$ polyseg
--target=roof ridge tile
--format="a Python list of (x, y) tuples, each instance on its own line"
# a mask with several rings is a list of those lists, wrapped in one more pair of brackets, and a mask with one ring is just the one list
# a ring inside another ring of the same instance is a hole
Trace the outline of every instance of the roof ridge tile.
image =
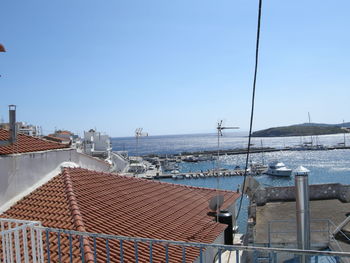
[[(73, 186), (71, 178), (69, 172), (69, 168), (64, 168), (63, 172), (62, 170), (62, 175), (65, 186), (65, 190), (67, 197), (68, 202), (72, 218), (77, 231), (83, 232), (87, 232), (85, 227), (81, 213), (78, 204), (73, 188)], [(83, 242), (85, 258), (86, 262), (94, 262), (93, 253), (91, 248), (89, 242), (88, 238), (84, 237), (83, 238)]]

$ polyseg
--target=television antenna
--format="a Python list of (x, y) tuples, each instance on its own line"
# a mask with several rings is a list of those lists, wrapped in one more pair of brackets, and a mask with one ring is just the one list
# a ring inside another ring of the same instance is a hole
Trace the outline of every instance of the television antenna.
[(138, 128), (135, 130), (136, 146), (136, 156), (139, 156), (139, 149), (138, 151), (139, 145), (139, 141), (140, 137), (148, 136), (148, 133), (143, 133), (143, 128)]
[[(220, 161), (219, 159), (220, 155), (220, 137), (224, 136), (223, 135), (222, 131), (224, 130), (231, 129), (239, 129), (239, 127), (224, 127), (223, 124), (223, 120), (220, 120), (217, 124), (217, 162), (216, 161), (217, 165), (217, 185), (216, 189), (218, 192), (219, 188), (219, 181), (220, 173), (219, 175)], [(219, 210), (219, 202), (221, 199), (219, 201), (219, 197), (217, 194), (217, 198), (215, 199), (217, 202), (217, 206)], [(223, 196), (222, 198), (222, 203), (223, 201)], [(220, 207), (222, 204), (221, 202)], [(218, 212), (217, 215), (218, 217)]]
[(217, 159), (218, 157), (217, 161), (218, 165), (217, 165), (218, 167), (216, 168), (219, 168), (219, 164), (220, 148), (220, 137), (224, 136), (223, 135), (222, 130), (231, 129), (239, 129), (239, 127), (223, 127), (223, 120), (220, 120), (217, 124)]

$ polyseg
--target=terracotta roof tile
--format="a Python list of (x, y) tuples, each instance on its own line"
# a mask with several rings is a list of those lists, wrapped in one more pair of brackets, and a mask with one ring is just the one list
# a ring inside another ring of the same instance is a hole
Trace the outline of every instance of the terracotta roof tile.
[[(0, 146), (0, 155), (5, 155), (10, 154), (21, 153), (41, 151), (57, 149), (67, 148), (70, 146), (59, 143), (45, 140), (35, 137), (19, 133), (18, 133), (17, 137), (17, 141), (13, 144), (6, 146)], [(0, 129), (0, 140), (8, 140), (9, 138), (9, 131), (8, 131), (4, 129)]]
[(49, 135), (42, 137), (45, 139), (50, 141), (61, 142), (61, 143), (64, 142), (70, 142), (70, 139), (69, 138), (61, 137), (57, 137), (52, 134), (49, 134)]
[[(216, 190), (157, 182), (76, 168), (66, 168), (62, 173), (24, 198), (5, 212), (2, 216), (21, 219), (42, 221), (43, 226), (117, 235), (183, 241), (212, 243), (227, 226), (215, 222), (207, 215), (209, 199), (218, 194)], [(134, 262), (134, 244), (130, 242), (123, 242), (125, 262)], [(106, 262), (106, 247), (105, 240), (97, 239), (98, 262)], [(238, 194), (228, 191), (218, 191), (226, 197), (222, 208), (226, 208), (237, 200)], [(145, 244), (139, 243), (139, 262), (149, 262), (149, 247)], [(165, 259), (164, 247), (159, 245), (153, 245), (153, 257), (158, 262)], [(181, 248), (169, 246), (169, 256), (175, 263), (183, 256)], [(90, 262), (92, 253), (91, 240), (83, 239), (85, 250), (85, 260)], [(52, 236), (50, 240), (52, 253), (51, 257), (53, 261), (57, 262), (57, 239)], [(190, 262), (196, 259), (199, 254), (198, 248), (187, 249), (186, 259)], [(62, 257), (69, 259), (68, 238), (62, 236)], [(110, 247), (117, 245), (118, 249), (111, 249), (110, 257), (119, 260), (119, 241), (110, 241)], [(74, 259), (78, 261), (80, 251), (76, 244)]]

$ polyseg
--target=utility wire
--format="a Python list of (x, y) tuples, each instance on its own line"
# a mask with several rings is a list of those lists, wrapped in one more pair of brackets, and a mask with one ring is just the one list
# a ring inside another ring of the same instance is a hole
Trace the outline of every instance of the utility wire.
[[(255, 62), (255, 69), (254, 74), (253, 89), (251, 105), (251, 109), (250, 124), (248, 142), (246, 159), (244, 176), (242, 188), (243, 190), (245, 187), (249, 158), (250, 153), (251, 139), (252, 130), (254, 113), (255, 95), (256, 86), (257, 74), (258, 66), (259, 50), (260, 34), (261, 14), (262, 4), (262, 0), (259, 0), (258, 20), (257, 29), (256, 43)], [(243, 192), (240, 198), (240, 199), (238, 211), (236, 217), (236, 222), (238, 218), (241, 210), (243, 198)]]

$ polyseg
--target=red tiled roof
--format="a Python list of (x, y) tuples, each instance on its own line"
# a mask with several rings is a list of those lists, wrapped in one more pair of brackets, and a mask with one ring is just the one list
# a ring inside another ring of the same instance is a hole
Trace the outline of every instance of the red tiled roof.
[(57, 131), (56, 134), (62, 134), (67, 135), (71, 135), (73, 134), (69, 131), (64, 130), (62, 131)]
[[(6, 146), (0, 146), (0, 155), (5, 155), (10, 154), (21, 153), (50, 150), (65, 148), (69, 147), (70, 146), (59, 143), (45, 140), (35, 137), (19, 133), (17, 135), (17, 141), (13, 144)], [(9, 132), (8, 130), (0, 129), (0, 140), (8, 140), (9, 138)]]
[(68, 138), (60, 137), (56, 137), (52, 134), (49, 134), (49, 135), (42, 137), (45, 139), (51, 141), (59, 142), (61, 143), (66, 142), (64, 143), (70, 142), (70, 139)]
[[(208, 189), (157, 182), (76, 168), (66, 168), (62, 173), (24, 198), (5, 212), (2, 216), (19, 219), (41, 221), (43, 226), (116, 235), (183, 241), (212, 243), (227, 226), (215, 222), (207, 215), (209, 199), (219, 193), (214, 189)], [(133, 243), (123, 242), (125, 262), (135, 262)], [(222, 208), (226, 208), (238, 198), (238, 194), (230, 191), (218, 191), (226, 197)], [(165, 258), (164, 246), (154, 245), (153, 250), (153, 257), (156, 262), (162, 262)], [(97, 240), (98, 262), (106, 262), (105, 244), (103, 240)], [(139, 243), (139, 262), (149, 262), (149, 248)], [(169, 258), (178, 263), (182, 255), (182, 249), (169, 246)], [(191, 262), (197, 258), (199, 251), (195, 248), (188, 248), (186, 252), (186, 261)], [(57, 259), (57, 238), (50, 238), (51, 246), (51, 258), (55, 263)], [(85, 257), (87, 262), (91, 258), (92, 252), (91, 240), (84, 239)], [(119, 249), (111, 249), (110, 256), (119, 261)], [(64, 263), (69, 257), (67, 248), (66, 253), (62, 250), (62, 259)], [(110, 240), (110, 245), (119, 247), (119, 242)], [(75, 253), (75, 258), (78, 263), (79, 249)]]

